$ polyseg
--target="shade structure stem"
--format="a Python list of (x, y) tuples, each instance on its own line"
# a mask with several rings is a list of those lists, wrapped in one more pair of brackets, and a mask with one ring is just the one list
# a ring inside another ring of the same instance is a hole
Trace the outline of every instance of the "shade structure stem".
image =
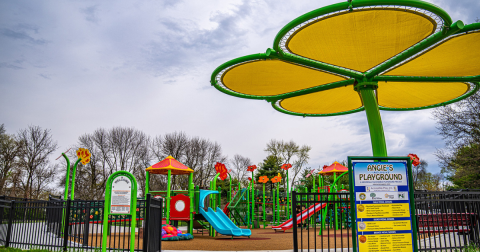
[(375, 94), (374, 90), (374, 86), (368, 86), (359, 89), (359, 93), (363, 102), (367, 117), (369, 128), (371, 140), (373, 155), (376, 156), (387, 156), (387, 151), (384, 132), (378, 105)]

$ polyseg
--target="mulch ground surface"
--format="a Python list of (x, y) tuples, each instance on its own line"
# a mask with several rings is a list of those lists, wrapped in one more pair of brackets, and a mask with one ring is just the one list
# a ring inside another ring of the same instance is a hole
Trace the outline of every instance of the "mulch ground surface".
[[(162, 250), (196, 250), (219, 251), (236, 251), (259, 250), (289, 250), (293, 249), (293, 233), (291, 229), (284, 232), (276, 232), (269, 227), (264, 229), (252, 229), (252, 234), (250, 238), (244, 237), (238, 237), (224, 236), (219, 234), (215, 237), (208, 237), (208, 231), (203, 234), (194, 232), (194, 239), (181, 241), (162, 241)], [(315, 233), (313, 229), (309, 232), (303, 229), (303, 233), (298, 232), (298, 246), (301, 250), (301, 239), (303, 242), (303, 249), (307, 249), (309, 244), (310, 249), (314, 249), (316, 244), (316, 249), (341, 248), (345, 248), (352, 247), (351, 237), (345, 229), (343, 232), (331, 230), (328, 235), (327, 231), (323, 231), (323, 236), (318, 236), (318, 228)]]

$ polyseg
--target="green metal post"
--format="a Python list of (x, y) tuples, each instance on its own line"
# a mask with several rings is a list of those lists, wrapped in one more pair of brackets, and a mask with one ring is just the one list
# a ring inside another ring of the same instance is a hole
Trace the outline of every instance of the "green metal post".
[(278, 184), (277, 187), (277, 199), (276, 197), (278, 209), (279, 211), (278, 211), (279, 213), (277, 215), (277, 225), (281, 224), (280, 223), (280, 210), (279, 197), (279, 190), (280, 186)]
[[(190, 173), (189, 176), (188, 192), (190, 199), (190, 218), (188, 230), (188, 233), (193, 234), (193, 221), (194, 203), (194, 190), (193, 177), (193, 173)], [(148, 175), (148, 172), (147, 173)], [(147, 180), (148, 182), (148, 179)]]
[(66, 179), (65, 185), (64, 200), (67, 200), (68, 196), (69, 185), (70, 177), (70, 162), (68, 158), (65, 153), (62, 153), (62, 155), (66, 160), (67, 164), (67, 168)]
[(371, 140), (372, 146), (373, 156), (387, 156), (387, 151), (384, 134), (383, 127), (379, 110), (373, 86), (369, 85), (364, 85), (364, 83), (360, 83), (356, 85), (359, 86), (359, 93), (362, 99), (366, 113), (368, 122)]
[(265, 210), (265, 183), (263, 183), (263, 196), (262, 200), (263, 204), (262, 209), (263, 207), (263, 214), (264, 230), (265, 228), (266, 215)]
[(246, 195), (247, 193), (246, 198), (247, 206), (246, 214), (247, 216), (246, 221), (247, 223), (249, 229), (250, 227), (250, 206), (249, 202), (250, 200), (249, 193), (250, 191), (248, 186), (246, 189)]
[(146, 171), (146, 177), (145, 192), (145, 199), (146, 197), (146, 196), (149, 192), (149, 179), (150, 175), (149, 171)]
[(254, 181), (255, 177), (254, 179), (254, 171), (252, 171), (252, 175), (251, 188), (251, 200), (252, 204), (251, 211), (252, 212), (251, 216), (252, 226), (255, 228), (254, 224), (253, 226), (254, 220), (254, 211), (255, 213), (254, 209), (255, 205), (254, 196), (254, 183), (255, 185)]
[(287, 180), (287, 188), (286, 192), (287, 196), (287, 201), (285, 205), (287, 218), (288, 220), (290, 217), (290, 205), (291, 207), (289, 193), (290, 189), (289, 184), (289, 178), (288, 173), (289, 175), (288, 169), (286, 170)]
[(167, 177), (167, 192), (166, 203), (167, 201), (166, 208), (166, 224), (169, 224), (170, 216), (170, 194), (171, 188), (170, 190), (171, 184), (171, 170), (168, 170)]
[(229, 183), (230, 181), (229, 185), (229, 189), (228, 202), (231, 202), (232, 198), (231, 195), (232, 197), (232, 179), (230, 175), (229, 176)]
[(315, 184), (316, 181), (314, 175), (313, 176), (313, 186), (312, 191), (314, 194), (317, 190), (316, 189), (316, 182)]
[(78, 163), (82, 160), (79, 158), (74, 165), (73, 169), (72, 178), (72, 182), (71, 197), (72, 202), (74, 199), (75, 183), (76, 170)]
[[(336, 202), (334, 205), (335, 222), (335, 227), (337, 231), (338, 229), (338, 213), (337, 208), (338, 210), (338, 205)], [(334, 184), (334, 189), (335, 187), (334, 193), (337, 193), (336, 186), (336, 184)], [(334, 171), (334, 180), (336, 183), (336, 174)], [(337, 201), (337, 199), (334, 200)]]
[(273, 226), (275, 222), (276, 215), (278, 214), (276, 210), (276, 203), (275, 199), (276, 193), (275, 195), (275, 190), (272, 190), (272, 204), (273, 208), (272, 215), (272, 221), (271, 225)]

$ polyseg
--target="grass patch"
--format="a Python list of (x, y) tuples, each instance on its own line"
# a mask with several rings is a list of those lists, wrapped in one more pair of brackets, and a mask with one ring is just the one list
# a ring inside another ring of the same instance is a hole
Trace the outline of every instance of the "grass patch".
[(0, 248), (0, 252), (50, 252), (50, 250), (42, 249), (34, 249), (24, 250), (17, 248), (7, 247), (9, 248), (1, 247)]

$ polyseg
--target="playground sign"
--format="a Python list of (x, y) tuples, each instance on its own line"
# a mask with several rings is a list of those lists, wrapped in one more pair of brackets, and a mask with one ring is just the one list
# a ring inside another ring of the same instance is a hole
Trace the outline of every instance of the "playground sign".
[(113, 181), (112, 186), (111, 197), (110, 214), (130, 214), (132, 184), (129, 178), (125, 176), (117, 176)]
[[(409, 171), (410, 163), (407, 164), (407, 158), (393, 162), (372, 162), (372, 156), (369, 161), (353, 162), (349, 159), (349, 165), (351, 184), (353, 181), (353, 192), (352, 205), (354, 205), (354, 218), (356, 221), (356, 237), (357, 251), (361, 252), (368, 251), (396, 251), (406, 252), (415, 251), (413, 239), (417, 236), (413, 232), (414, 223), (412, 219), (412, 214), (411, 189)], [(391, 160), (388, 157), (381, 160)]]
[(136, 217), (137, 195), (137, 182), (134, 176), (130, 173), (126, 171), (118, 171), (109, 176), (106, 185), (104, 211), (103, 224), (102, 247), (102, 252), (106, 252), (107, 245), (108, 227), (109, 229), (108, 221), (109, 215), (130, 215), (130, 224), (131, 228), (130, 233), (130, 252), (134, 252), (135, 237)]

